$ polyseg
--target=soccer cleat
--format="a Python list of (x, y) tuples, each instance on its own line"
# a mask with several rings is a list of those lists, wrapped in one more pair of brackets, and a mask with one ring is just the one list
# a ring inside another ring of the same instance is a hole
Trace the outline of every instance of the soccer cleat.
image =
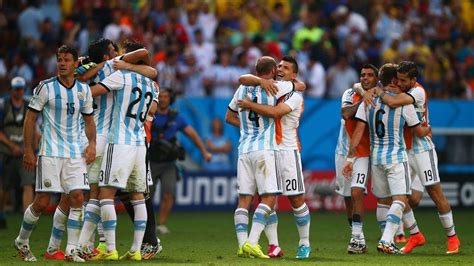
[(51, 253), (50, 254), (47, 250), (44, 254), (45, 259), (52, 260), (64, 260), (65, 256), (65, 255), (64, 251), (60, 250), (56, 250), (55, 252)]
[(23, 261), (32, 262), (36, 262), (37, 260), (36, 258), (31, 251), (29, 245), (27, 244), (22, 244), (17, 241), (17, 239), (15, 239), (14, 242), (14, 246), (18, 253), (18, 254)]
[(386, 242), (387, 241), (380, 240), (377, 246), (377, 250), (380, 252), (387, 254), (403, 254), (403, 250), (402, 252), (395, 244)]
[(296, 258), (299, 259), (304, 259), (309, 258), (311, 250), (309, 246), (304, 245), (300, 245), (297, 250)]
[(158, 225), (156, 228), (157, 232), (160, 234), (170, 234), (171, 232), (167, 227), (166, 225)]
[(281, 257), (283, 256), (283, 252), (279, 246), (273, 245), (269, 245), (268, 248), (267, 253), (270, 258), (276, 258)]
[(142, 244), (141, 249), (141, 255), (143, 260), (148, 260), (153, 258), (153, 257), (161, 252), (163, 248), (161, 244), (161, 242), (159, 238), (157, 238), (157, 245), (153, 245), (146, 243)]
[(400, 235), (396, 235), (395, 238), (395, 243), (406, 243), (407, 241), (407, 240), (404, 234), (398, 234)]
[(101, 253), (106, 253), (106, 242), (99, 242), (98, 246), (96, 247), (96, 251), (97, 250)]
[(460, 244), (461, 246), (459, 238), (458, 239), (457, 235), (452, 235), (454, 236), (448, 237), (447, 245), (447, 249), (446, 254), (458, 254), (459, 252)]
[(81, 258), (85, 260), (92, 260), (90, 259), (97, 255), (101, 253), (96, 249), (95, 248), (91, 249), (87, 247), (78, 247), (80, 248), (76, 248), (75, 253), (76, 254)]
[(107, 260), (109, 261), (118, 260), (119, 258), (117, 250), (112, 251), (108, 252), (107, 251), (103, 253), (100, 253), (91, 258), (91, 260)]
[(64, 260), (68, 262), (85, 262), (85, 259), (81, 258), (78, 254), (78, 253), (75, 248), (74, 250), (72, 250), (70, 254), (65, 254)]
[(415, 247), (422, 246), (426, 243), (426, 241), (422, 233), (420, 232), (410, 236), (410, 237), (407, 242), (407, 244), (400, 250), (404, 252), (403, 253), (407, 254), (412, 252)]
[(352, 239), (351, 237), (350, 242), (347, 248), (348, 254), (360, 254), (367, 253), (368, 251), (368, 249), (365, 243), (365, 241), (353, 238)]
[(127, 253), (121, 256), (120, 255), (120, 260), (128, 260), (141, 261), (142, 259), (142, 257), (140, 251), (130, 252), (132, 251), (127, 251)]
[(257, 245), (251, 245), (248, 241), (246, 242), (245, 242), (242, 248), (244, 253), (245, 253), (249, 256), (257, 258), (267, 259), (271, 258), (268, 255), (264, 254), (262, 250), (260, 245), (256, 244)]

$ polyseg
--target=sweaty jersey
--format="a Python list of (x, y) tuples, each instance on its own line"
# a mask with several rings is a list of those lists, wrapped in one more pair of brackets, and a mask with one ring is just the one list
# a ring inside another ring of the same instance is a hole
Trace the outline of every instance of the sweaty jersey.
[(238, 100), (245, 100), (247, 95), (249, 95), (250, 99), (255, 102), (261, 104), (275, 106), (278, 98), (290, 92), (294, 89), (294, 84), (290, 81), (278, 81), (276, 84), (279, 89), (277, 95), (274, 96), (268, 95), (266, 91), (259, 86), (250, 86), (240, 85), (228, 107), (231, 111), (238, 112), (240, 123), (240, 136), (238, 149), (240, 154), (242, 154), (262, 150), (277, 150), (278, 148), (276, 143), (275, 130), (275, 122), (273, 118), (262, 116), (252, 111), (240, 109), (237, 104)]
[(110, 91), (113, 91), (114, 103), (112, 113), (112, 120), (108, 138), (110, 143), (116, 144), (135, 145), (145, 145), (145, 136), (144, 123), (146, 119), (148, 111), (153, 101), (157, 101), (158, 91), (156, 83), (151, 79), (140, 74), (126, 70), (120, 70), (115, 72), (99, 83)]
[(359, 107), (356, 114), (356, 118), (362, 120), (368, 124), (370, 136), (371, 154), (371, 160), (373, 165), (385, 165), (401, 163), (407, 161), (406, 149), (403, 136), (403, 128), (405, 123), (410, 127), (416, 126), (420, 123), (413, 105), (408, 105), (395, 108), (391, 108), (383, 103), (378, 96), (374, 99), (375, 107), (371, 107), (367, 111), (364, 102)]
[[(427, 95), (425, 89), (418, 83), (416, 83), (415, 86), (406, 92), (409, 95), (414, 98), (414, 104), (419, 120), (423, 123), (429, 124), (428, 111), (427, 99)], [(413, 140), (412, 151), (415, 153), (420, 153), (431, 150), (435, 148), (434, 144), (430, 136), (419, 137), (413, 134)]]
[(76, 79), (71, 87), (65, 87), (59, 80), (57, 76), (43, 81), (35, 88), (33, 96), (28, 107), (31, 111), (42, 112), (43, 119), (42, 132), (40, 143), (39, 155), (66, 158), (82, 158), (81, 125), (81, 115), (93, 115), (92, 96), (89, 85), (79, 82)]
[[(356, 149), (355, 154), (356, 157), (370, 157), (370, 144), (368, 128), (365, 126), (364, 132), (359, 144)], [(362, 100), (362, 96), (358, 95), (352, 88), (345, 91), (343, 95), (343, 102), (342, 106), (344, 107), (347, 105), (352, 105)], [(351, 139), (356, 127), (357, 121), (356, 119), (349, 119), (345, 121), (345, 127), (348, 135)]]
[(276, 127), (276, 140), (279, 150), (297, 150), (301, 151), (301, 145), (299, 141), (298, 133), (299, 121), (301, 116), (304, 109), (304, 102), (303, 97), (301, 93), (296, 91), (292, 91), (279, 99), (278, 103), (282, 102), (286, 104), (290, 107), (291, 111), (280, 118), (275, 119)]

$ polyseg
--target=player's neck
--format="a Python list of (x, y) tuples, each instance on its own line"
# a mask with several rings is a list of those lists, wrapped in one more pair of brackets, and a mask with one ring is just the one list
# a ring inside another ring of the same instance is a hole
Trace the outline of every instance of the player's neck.
[(61, 83), (62, 84), (67, 88), (69, 88), (74, 84), (75, 80), (73, 75), (66, 76), (58, 75), (58, 78)]

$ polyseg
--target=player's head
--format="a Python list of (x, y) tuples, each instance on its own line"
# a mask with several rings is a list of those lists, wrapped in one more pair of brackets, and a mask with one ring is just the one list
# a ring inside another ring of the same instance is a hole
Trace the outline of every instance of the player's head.
[(19, 76), (15, 77), (11, 80), (11, 97), (15, 99), (15, 100), (20, 98), (23, 97), (24, 91), (24, 90), (26, 87), (26, 82), (24, 78)]
[(298, 73), (299, 67), (298, 69), (298, 64), (294, 57), (290, 56), (287, 55), (282, 58), (277, 67), (277, 78), (286, 81), (290, 81), (296, 79)]
[(97, 40), (89, 45), (88, 52), (90, 60), (95, 63), (100, 63), (104, 61), (109, 60), (117, 56), (117, 52), (116, 51), (113, 42), (108, 39), (102, 38), (98, 40)]
[(169, 88), (160, 88), (160, 90), (158, 98), (158, 107), (163, 110), (164, 109), (166, 109), (175, 102), (175, 97), (176, 99), (175, 93)]
[(373, 88), (376, 84), (378, 80), (378, 70), (374, 65), (370, 64), (366, 64), (362, 66), (360, 74), (360, 80), (362, 87), (366, 90)]
[(391, 63), (385, 63), (380, 69), (378, 75), (379, 80), (384, 87), (390, 85), (388, 84), (392, 84), (396, 85), (397, 83), (397, 69), (398, 65)]
[(61, 45), (63, 46), (59, 47), (56, 53), (57, 61), (58, 74), (61, 76), (73, 76), (75, 68), (78, 66), (78, 53), (76, 49), (72, 47), (65, 45)]
[(403, 61), (398, 65), (397, 72), (397, 76), (398, 84), (403, 91), (407, 91), (415, 86), (416, 80), (417, 82), (418, 70), (417, 66), (414, 62), (408, 61)]
[(269, 56), (262, 56), (257, 60), (256, 67), (256, 71), (258, 76), (268, 75), (274, 78), (276, 74), (277, 63), (276, 62), (274, 58)]
[[(134, 41), (127, 40), (123, 45), (124, 53), (128, 53), (141, 49), (145, 48), (144, 47), (144, 45), (138, 42)], [(137, 64), (145, 64), (147, 63), (141, 60), (137, 62), (135, 63)]]

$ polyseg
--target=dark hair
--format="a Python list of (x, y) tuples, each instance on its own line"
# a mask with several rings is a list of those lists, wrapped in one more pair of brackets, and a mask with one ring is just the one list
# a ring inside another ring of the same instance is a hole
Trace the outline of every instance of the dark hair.
[(370, 64), (364, 64), (362, 67), (362, 69), (369, 69), (369, 68), (373, 70), (376, 77), (378, 77), (379, 73), (379, 70), (374, 65)]
[(104, 55), (108, 55), (109, 51), (109, 45), (114, 43), (110, 39), (101, 38), (90, 44), (88, 48), (88, 52), (90, 60), (95, 63), (100, 63), (104, 61)]
[(174, 103), (176, 100), (176, 94), (171, 88), (163, 87), (165, 88), (160, 88), (160, 94), (161, 92), (165, 92), (169, 93), (170, 99), (170, 105), (174, 104)]
[(134, 41), (128, 41), (128, 40), (124, 43), (123, 48), (126, 54), (127, 53), (131, 52), (144, 48), (144, 45), (138, 42)]
[(272, 69), (276, 68), (277, 65), (276, 62), (273, 57), (267, 56), (261, 56), (257, 61), (256, 65), (256, 69), (257, 75), (261, 75), (270, 73)]
[(294, 73), (298, 73), (299, 69), (298, 64), (294, 57), (287, 55), (285, 56), (280, 60), (285, 61), (291, 63), (293, 67), (293, 71)]
[(378, 73), (379, 81), (383, 84), (381, 85), (386, 86), (392, 82), (392, 79), (396, 78), (398, 64), (389, 63), (385, 63), (380, 69)]
[(409, 78), (413, 78), (417, 77), (419, 73), (418, 70), (417, 66), (414, 62), (410, 61), (402, 61), (398, 66), (397, 71), (398, 73), (407, 74)]
[(72, 55), (75, 62), (76, 61), (78, 60), (78, 53), (76, 49), (72, 47), (65, 45), (63, 45), (59, 47), (56, 53), (56, 57), (58, 58), (59, 54), (64, 53), (68, 53)]

